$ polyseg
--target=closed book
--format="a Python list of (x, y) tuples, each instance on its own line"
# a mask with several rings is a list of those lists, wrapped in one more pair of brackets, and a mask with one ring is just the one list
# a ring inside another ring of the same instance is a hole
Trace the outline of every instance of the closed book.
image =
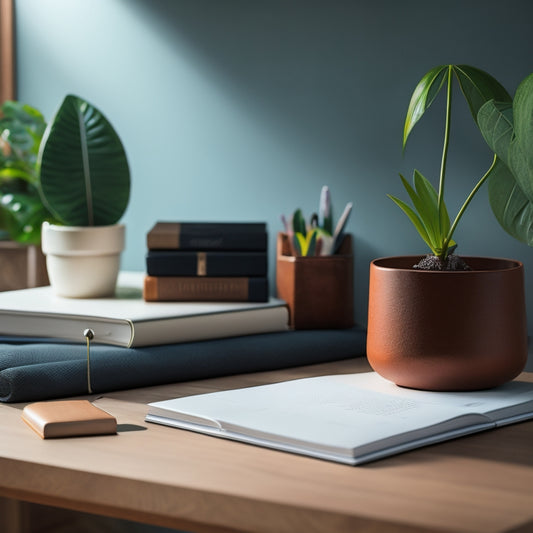
[(267, 252), (205, 251), (157, 251), (149, 250), (146, 256), (147, 275), (153, 276), (266, 276), (268, 265)]
[(144, 300), (149, 301), (238, 301), (265, 302), (269, 299), (268, 282), (266, 278), (258, 277), (197, 277), (175, 276), (146, 276), (144, 283)]
[(55, 295), (49, 286), (0, 293), (0, 335), (59, 339), (85, 343), (84, 330), (91, 329), (95, 332), (93, 342), (131, 347), (169, 344), (288, 330), (288, 311), (284, 301), (272, 298), (264, 303), (248, 302), (146, 302), (143, 297), (144, 272), (132, 273), (120, 273), (116, 296), (107, 298), (82, 299), (64, 298)]
[(238, 223), (176, 222), (157, 222), (147, 235), (147, 247), (151, 250), (178, 249), (183, 250), (252, 250), (263, 251), (267, 249), (267, 231), (265, 223)]
[(64, 400), (66, 401), (40, 402), (30, 404), (24, 407), (21, 417), (42, 439), (91, 435), (114, 434), (117, 432), (117, 421), (115, 417), (86, 400)]

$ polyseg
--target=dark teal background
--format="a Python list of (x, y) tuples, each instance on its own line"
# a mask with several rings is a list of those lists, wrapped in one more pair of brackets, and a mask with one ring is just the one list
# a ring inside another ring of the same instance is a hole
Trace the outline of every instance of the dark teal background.
[[(49, 118), (66, 93), (78, 94), (98, 106), (114, 124), (126, 147), (132, 171), (132, 198), (123, 222), (127, 225), (127, 248), (123, 257), (123, 269), (144, 270), (145, 234), (156, 220), (255, 220), (269, 223), (272, 280), (274, 276), (275, 233), (281, 229), (279, 215), (301, 207), (308, 216), (316, 209), (322, 184), (330, 185), (337, 217), (348, 200), (355, 205), (348, 229), (355, 237), (355, 275), (356, 319), (363, 324), (366, 320), (369, 261), (378, 256), (425, 253), (425, 247), (403, 213), (385, 196), (389, 193), (405, 197), (397, 173), (410, 177), (415, 167), (435, 182), (440, 166), (444, 104), (441, 97), (415, 130), (403, 157), (401, 149), (402, 126), (410, 96), (420, 77), (433, 66), (445, 63), (467, 63), (491, 72), (513, 94), (520, 80), (533, 71), (533, 3), (528, 0), (489, 1), (463, 0), (285, 1), (217, 0), (16, 0), (18, 98), (37, 107)], [(469, 208), (456, 235), (460, 254), (512, 257), (525, 262), (530, 335), (533, 330), (533, 250), (509, 237), (494, 220), (484, 188)], [(460, 94), (456, 94), (448, 169), (447, 200), (453, 214), (490, 164), (491, 156), (475, 127)]]

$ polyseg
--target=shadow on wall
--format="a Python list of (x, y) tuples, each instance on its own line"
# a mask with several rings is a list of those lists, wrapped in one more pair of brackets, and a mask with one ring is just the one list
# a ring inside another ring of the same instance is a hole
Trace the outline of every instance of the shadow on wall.
[[(401, 157), (401, 137), (404, 115), (414, 84), (425, 71), (440, 62), (478, 62), (482, 56), (486, 63), (497, 57), (499, 49), (486, 34), (503, 19), (512, 16), (512, 9), (502, 12), (495, 2), (487, 5), (481, 14), (478, 9), (466, 9), (462, 0), (447, 2), (447, 9), (439, 11), (439, 22), (433, 21), (426, 1), (410, 0), (400, 3), (394, 0), (380, 0), (376, 4), (344, 1), (327, 2), (323, 0), (251, 2), (245, 0), (184, 2), (164, 0), (127, 0), (128, 8), (136, 11), (149, 26), (156, 27), (164, 43), (175, 43), (176, 51), (187, 47), (187, 54), (238, 107), (243, 108), (278, 136), (285, 136), (294, 145), (303, 144), (308, 154), (318, 152), (329, 161), (353, 172), (360, 160), (372, 160), (378, 174), (387, 159), (392, 160), (395, 178)], [(514, 78), (495, 72), (496, 77), (512, 84)], [(449, 27), (455, 30), (453, 42), (447, 42)], [(479, 64), (480, 68), (490, 68), (490, 64)], [(508, 62), (501, 51), (503, 65)], [(410, 32), (408, 28), (417, 28), (419, 32)]]
[[(216, 2), (205, 0), (190, 2), (170, 2), (166, 0), (128, 0), (128, 5), (134, 5), (141, 17), (160, 31), (161, 39), (168, 43), (174, 42), (177, 50), (187, 48), (187, 54), (226, 96), (283, 142), (283, 137), (296, 150), (313, 157), (317, 153), (350, 179), (360, 160), (374, 156), (377, 173), (383, 161), (383, 143), (388, 137), (394, 142), (392, 154), (399, 157), (402, 114), (411, 81), (408, 77), (403, 92), (400, 81), (397, 98), (402, 102), (398, 108), (390, 88), (391, 78), (398, 80), (400, 52), (383, 42), (383, 27), (393, 23), (395, 14), (352, 2), (332, 2), (325, 5), (323, 1), (293, 2), (250, 2), (246, 1)], [(381, 96), (386, 97), (379, 107), (373, 104)], [(377, 122), (392, 126), (375, 128)], [(387, 72), (382, 66), (387, 63)]]

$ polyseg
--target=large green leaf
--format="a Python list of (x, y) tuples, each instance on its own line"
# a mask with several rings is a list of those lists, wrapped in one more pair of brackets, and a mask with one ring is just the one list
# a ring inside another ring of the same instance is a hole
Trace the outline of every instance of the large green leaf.
[(448, 69), (448, 65), (435, 67), (425, 74), (416, 87), (413, 93), (410, 101), (404, 126), (403, 143), (404, 149), (407, 142), (408, 136), (416, 124), (433, 102), (447, 77)]
[(479, 69), (466, 65), (442, 65), (433, 68), (427, 73), (423, 77), (417, 85), (412, 95), (409, 106), (404, 126), (403, 147), (405, 148), (408, 136), (416, 124), (433, 102), (446, 81), (453, 72), (456, 77), (476, 123), (479, 109), (486, 101), (493, 100), (501, 102), (511, 102), (512, 98), (501, 84), (489, 74)]
[(126, 155), (120, 139), (110, 123), (97, 108), (77, 96), (68, 95), (64, 100), (53, 120), (49, 124), (44, 136), (39, 156), (41, 192), (44, 202), (52, 213), (64, 224), (74, 226), (109, 225), (117, 222), (122, 216), (128, 204), (130, 188), (130, 174)]
[(497, 164), (490, 176), (488, 187), (490, 204), (494, 214), (498, 221), (505, 231), (518, 240), (527, 244), (533, 247), (533, 203), (529, 201), (520, 188), (509, 170), (499, 159)]
[(505, 165), (510, 166), (510, 146), (514, 135), (513, 114), (512, 103), (502, 103), (491, 100), (481, 107), (478, 114), (478, 125), (485, 140), (491, 149)]
[(510, 142), (509, 166), (523, 193), (528, 197), (529, 201), (533, 202), (533, 74), (531, 74), (522, 81), (517, 89), (513, 103), (514, 138)]
[(491, 207), (498, 221), (507, 232), (524, 243), (533, 246), (533, 158), (531, 154), (531, 148), (533, 141), (533, 134), (530, 130), (533, 123), (533, 79), (530, 75), (519, 87), (512, 106), (492, 101), (488, 102), (481, 107), (478, 114), (478, 124), (487, 143), (498, 157), (497, 163), (490, 176), (489, 183), (489, 196)]
[(489, 74), (481, 70), (471, 66), (465, 65), (453, 65), (453, 71), (457, 78), (462, 91), (468, 104), (473, 117), (476, 122), (479, 110), (484, 103), (488, 101), (493, 100), (500, 102), (511, 102), (512, 98), (504, 87), (494, 78)]
[(506, 90), (497, 80), (487, 73), (477, 68), (466, 65), (442, 65), (433, 68), (427, 73), (423, 77), (417, 85), (412, 95), (409, 106), (404, 126), (403, 146), (405, 147), (408, 137), (413, 128), (433, 102), (451, 73), (455, 74), (461, 89), (476, 122), (479, 108), (486, 102), (493, 99), (500, 102), (509, 102), (513, 100)]

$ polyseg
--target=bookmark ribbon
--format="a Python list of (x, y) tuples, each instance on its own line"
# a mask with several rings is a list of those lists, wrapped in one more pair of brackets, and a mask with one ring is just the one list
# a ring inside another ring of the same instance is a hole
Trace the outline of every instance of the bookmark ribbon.
[(84, 335), (86, 339), (87, 347), (87, 384), (88, 394), (92, 394), (91, 379), (90, 356), (90, 342), (94, 337), (94, 331), (91, 329), (84, 330)]

